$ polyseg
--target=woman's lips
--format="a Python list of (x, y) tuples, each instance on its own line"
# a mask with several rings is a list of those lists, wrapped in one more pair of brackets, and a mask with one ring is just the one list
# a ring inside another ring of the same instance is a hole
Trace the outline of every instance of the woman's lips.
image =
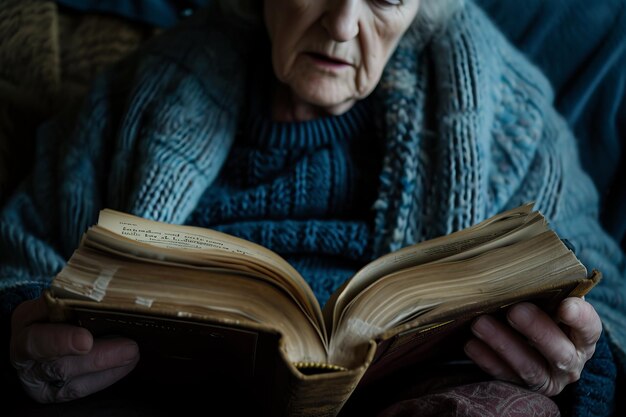
[(348, 62), (338, 58), (328, 56), (323, 54), (312, 52), (306, 52), (305, 54), (312, 60), (317, 64), (323, 66), (333, 68), (338, 68), (336, 69), (347, 67), (352, 65)]

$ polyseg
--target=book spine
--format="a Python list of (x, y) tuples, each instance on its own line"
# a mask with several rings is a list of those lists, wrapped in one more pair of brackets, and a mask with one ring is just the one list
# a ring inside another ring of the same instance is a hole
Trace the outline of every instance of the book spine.
[(278, 404), (281, 404), (281, 415), (290, 416), (314, 417), (321, 416), (336, 416), (354, 392), (373, 358), (377, 345), (373, 342), (368, 347), (368, 351), (366, 359), (362, 365), (355, 369), (344, 371), (339, 371), (310, 375), (303, 374), (284, 358), (279, 363), (276, 374), (276, 386), (288, 387), (288, 389), (280, 392), (282, 397), (277, 399)]

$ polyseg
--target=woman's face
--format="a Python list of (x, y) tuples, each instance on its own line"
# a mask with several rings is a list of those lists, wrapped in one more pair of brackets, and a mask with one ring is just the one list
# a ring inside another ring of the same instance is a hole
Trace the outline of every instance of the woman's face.
[(277, 78), (289, 87), (298, 99), (323, 109), (332, 114), (339, 114), (350, 108), (356, 100), (366, 97), (376, 86), (389, 59), (399, 40), (410, 25), (418, 11), (420, 0), (264, 0), (264, 17), (272, 45), (272, 63)]

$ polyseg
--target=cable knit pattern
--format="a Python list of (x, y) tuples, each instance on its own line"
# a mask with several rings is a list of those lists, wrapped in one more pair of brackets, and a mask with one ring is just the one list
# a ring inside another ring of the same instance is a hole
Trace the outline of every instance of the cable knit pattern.
[[(360, 102), (346, 114), (335, 117), (326, 117), (302, 123), (286, 123), (272, 122), (262, 109), (267, 109), (266, 98), (252, 109), (250, 119), (244, 126), (215, 184), (208, 188), (187, 222), (193, 225), (213, 228), (260, 244), (280, 254), (293, 264), (308, 282), (321, 304), (361, 265), (371, 259), (371, 247), (368, 217), (373, 198), (378, 169), (372, 162), (378, 159), (376, 140), (372, 126), (369, 101)], [(265, 85), (269, 80), (258, 80)]]
[[(175, 31), (148, 43), (143, 51), (98, 80), (77, 123), (54, 122), (40, 133), (41, 160), (30, 182), (8, 201), (0, 216), (0, 295), (9, 302), (1, 306), (8, 315), (20, 297), (30, 296), (48, 285), (101, 207), (119, 209), (157, 220), (183, 223), (197, 207), (210, 224), (218, 218), (226, 231), (233, 214), (228, 207), (250, 208), (252, 218), (260, 214), (277, 222), (269, 227), (253, 221), (246, 230), (244, 222), (232, 227), (258, 241), (286, 249), (289, 242), (299, 240), (308, 251), (352, 251), (348, 242), (333, 248), (332, 239), (324, 239), (335, 225), (318, 221), (335, 220), (331, 212), (346, 207), (339, 198), (321, 190), (322, 205), (313, 204), (319, 190), (307, 189), (306, 182), (315, 180), (309, 166), (329, 167), (338, 182), (351, 173), (348, 160), (331, 147), (295, 159), (275, 148), (259, 158), (232, 154), (236, 160), (256, 160), (245, 168), (259, 174), (235, 200), (206, 197), (226, 184), (218, 178), (235, 140), (249, 89), (245, 72), (247, 52), (261, 37), (210, 11), (197, 15)], [(490, 215), (532, 199), (561, 235), (572, 242), (587, 268), (600, 268), (605, 278), (589, 296), (602, 317), (610, 346), (587, 367), (579, 389), (593, 387), (604, 394), (580, 405), (598, 410), (609, 410), (616, 367), (610, 356), (615, 356), (623, 374), (626, 364), (626, 303), (626, 265), (623, 253), (598, 224), (598, 194), (580, 166), (574, 138), (563, 120), (552, 108), (552, 93), (543, 75), (514, 50), (476, 7), (471, 3), (450, 23), (449, 28), (423, 48), (409, 30), (393, 56), (373, 97), (373, 114), (385, 147), (371, 226), (373, 256), (476, 223)], [(353, 268), (361, 248), (348, 255), (323, 257), (323, 266), (339, 279)], [(336, 235), (364, 241), (369, 237), (356, 222)], [(310, 264), (307, 257), (287, 252), (305, 270)], [(284, 220), (300, 220), (303, 227), (294, 229)], [(268, 196), (287, 196), (284, 201), (268, 200)], [(311, 282), (326, 280), (313, 272)], [(281, 168), (286, 162), (291, 168), (282, 175)], [(212, 204), (197, 205), (202, 197)]]

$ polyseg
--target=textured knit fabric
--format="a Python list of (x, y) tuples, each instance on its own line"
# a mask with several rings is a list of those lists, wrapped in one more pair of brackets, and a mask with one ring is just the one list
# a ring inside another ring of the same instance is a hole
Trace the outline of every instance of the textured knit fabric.
[[(375, 197), (380, 149), (377, 145), (371, 121), (369, 102), (361, 102), (344, 115), (317, 119), (300, 123), (274, 123), (263, 111), (268, 108), (268, 99), (254, 105), (215, 183), (207, 189), (187, 223), (219, 230), (260, 244), (282, 255), (302, 274), (312, 288), (322, 306), (334, 290), (371, 258), (370, 226), (372, 222), (370, 209)], [(260, 84), (271, 84), (271, 77), (266, 77)], [(265, 93), (259, 92), (254, 97), (268, 97)]]
[(211, 0), (55, 0), (58, 4), (78, 11), (92, 13), (106, 13), (126, 18), (135, 21), (159, 27), (170, 27), (176, 24), (182, 18), (189, 17), (196, 10), (207, 5)]
[(153, 34), (151, 30), (134, 25), (117, 17), (92, 14), (78, 15), (60, 12), (54, 1), (28, 0), (3, 0), (0, 9), (0, 100), (0, 205), (5, 201), (10, 192), (29, 171), (32, 165), (33, 145), (37, 127), (62, 109), (82, 99), (94, 77), (104, 68), (131, 52), (141, 43)]
[[(563, 405), (566, 415), (585, 417), (595, 417), (612, 415), (614, 408), (615, 397), (624, 393), (614, 392), (606, 387), (612, 386), (617, 376), (617, 370), (614, 366), (614, 358), (609, 346), (605, 338), (601, 338), (596, 347), (593, 360), (589, 362), (578, 383), (574, 385), (568, 394), (570, 399)], [(623, 410), (624, 404), (624, 398), (618, 398)]]
[(573, 129), (583, 156), (582, 163), (598, 188), (601, 198), (601, 222), (626, 251), (626, 189), (622, 184), (626, 174), (626, 0), (606, 0), (591, 2), (584, 0), (527, 0), (522, 2), (515, 0), (478, 0), (502, 31), (534, 62), (544, 71), (556, 91), (555, 105)]
[[(510, 45), (478, 8), (471, 4), (449, 24), (449, 28), (422, 48), (414, 27), (403, 37), (371, 99), (384, 150), (373, 211), (373, 256), (466, 227), (496, 213), (532, 200), (562, 236), (570, 240), (587, 267), (601, 269), (605, 278), (589, 297), (602, 317), (606, 333), (623, 370), (626, 344), (625, 267), (624, 256), (616, 243), (603, 231), (598, 220), (598, 195), (590, 178), (581, 170), (575, 140), (564, 120), (554, 111), (551, 87), (543, 75)], [(66, 262), (86, 228), (95, 222), (100, 208), (109, 207), (152, 219), (177, 223), (185, 222), (219, 175), (235, 139), (248, 96), (247, 57), (261, 35), (211, 12), (149, 43), (142, 52), (97, 80), (77, 123), (55, 122), (42, 129), (38, 163), (31, 179), (7, 204), (0, 215), (0, 294), (4, 314), (9, 314), (19, 300), (38, 294)], [(615, 374), (615, 362), (608, 360), (597, 367), (606, 384), (596, 388), (605, 394), (598, 400), (610, 402), (614, 388), (610, 376)]]
[[(252, 98), (240, 131), (218, 178), (205, 192), (187, 222), (192, 225), (208, 227), (253, 241), (281, 254), (299, 271), (308, 282), (320, 303), (324, 304), (332, 292), (372, 257), (370, 230), (372, 220), (371, 207), (375, 197), (381, 147), (375, 136), (370, 99), (359, 103), (345, 114), (335, 117), (324, 117), (306, 122), (281, 123), (272, 121), (269, 112), (270, 93), (266, 89), (273, 81), (272, 71), (264, 72), (252, 77), (250, 89)], [(269, 55), (269, 48), (263, 48), (256, 60), (264, 63)]]

